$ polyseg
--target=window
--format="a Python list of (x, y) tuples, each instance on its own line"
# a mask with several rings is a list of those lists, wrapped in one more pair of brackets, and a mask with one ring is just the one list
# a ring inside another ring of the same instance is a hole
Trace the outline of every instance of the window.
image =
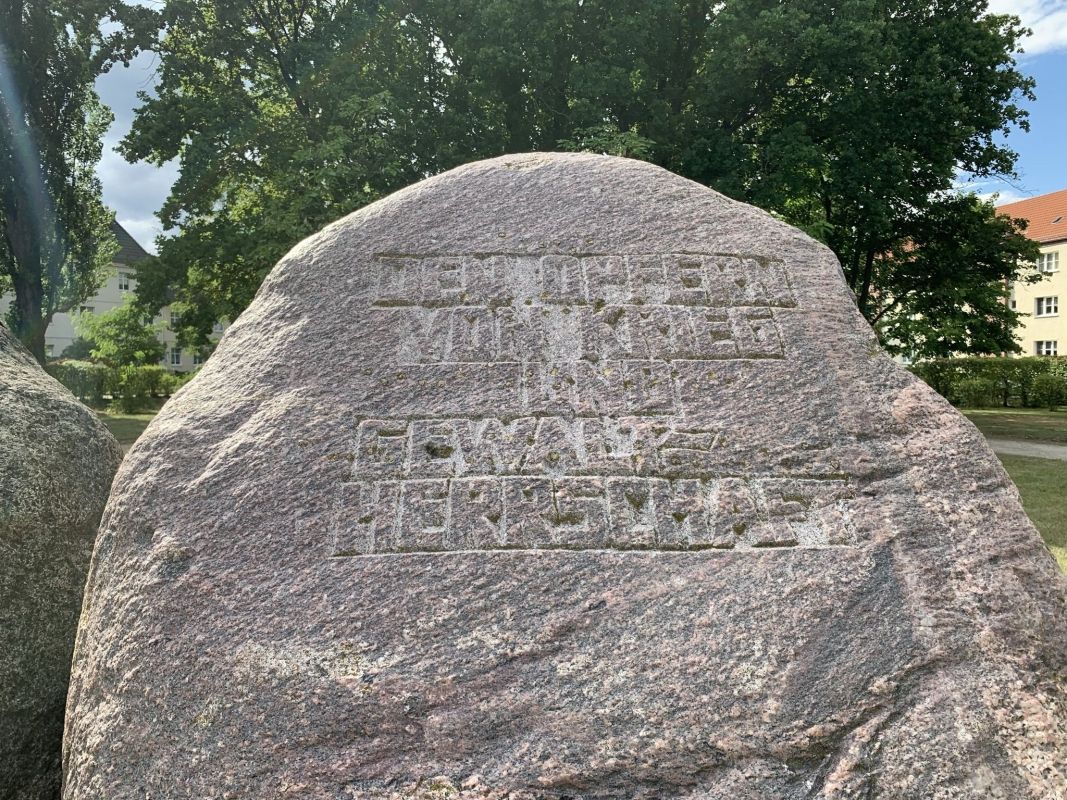
[(214, 321), (212, 329), (214, 333), (222, 333), (224, 329), (224, 324), (220, 321)]
[(54, 354), (54, 344), (46, 344), (45, 349), (46, 357), (51, 358)]
[(172, 310), (170, 313), (170, 326), (172, 330), (176, 330), (181, 327), (182, 321), (182, 317), (180, 313)]
[(1012, 311), (1017, 309), (1017, 303), (1016, 292), (1014, 286), (1011, 289), (1009, 297), (1009, 307)]
[(79, 307), (79, 313), (86, 313), (91, 314), (95, 312), (95, 308), (92, 306), (83, 305)]
[(1058, 353), (1058, 342), (1054, 340), (1035, 341), (1035, 354), (1039, 356), (1056, 356)]
[(182, 350), (178, 347), (172, 347), (170, 350), (170, 366), (180, 366), (182, 359)]
[(1035, 316), (1040, 317), (1058, 315), (1058, 296), (1053, 296), (1049, 297), (1042, 297), (1036, 298), (1035, 305)]
[(130, 274), (125, 272), (118, 272), (118, 287), (120, 291), (125, 292), (130, 291)]
[(1053, 273), (1058, 271), (1059, 252), (1049, 252), (1038, 255), (1037, 264), (1037, 268), (1041, 273), (1048, 274)]
[(202, 352), (197, 352), (193, 354), (192, 362), (193, 366), (201, 366), (204, 362), (204, 358)]

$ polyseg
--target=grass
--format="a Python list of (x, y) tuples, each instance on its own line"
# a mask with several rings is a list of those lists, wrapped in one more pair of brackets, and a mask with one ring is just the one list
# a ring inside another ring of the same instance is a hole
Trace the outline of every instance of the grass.
[(1031, 409), (968, 409), (963, 412), (986, 437), (1032, 440), (1067, 444), (1067, 411), (1054, 411)]
[(1020, 491), (1025, 509), (1051, 550), (1061, 568), (1067, 573), (1067, 504), (1064, 500), (1064, 488), (1067, 484), (1067, 461), (1062, 461), (1018, 456), (1000, 455), (1000, 459)]
[[(1025, 510), (1038, 529), (1062, 569), (1067, 573), (1067, 498), (1063, 489), (1067, 486), (1067, 461), (997, 454), (1020, 492)], [(1033, 409), (1002, 409), (969, 409), (962, 411), (986, 437), (1003, 438), (1049, 443), (1067, 444), (1067, 411), (1053, 411)]]
[(156, 415), (157, 409), (140, 413), (129, 414), (107, 411), (96, 411), (97, 415), (118, 441), (124, 451), (128, 451), (133, 444)]

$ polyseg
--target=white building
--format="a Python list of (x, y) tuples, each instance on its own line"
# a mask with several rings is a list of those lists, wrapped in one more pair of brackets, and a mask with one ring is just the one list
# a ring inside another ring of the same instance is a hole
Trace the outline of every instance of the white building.
[[(120, 248), (114, 257), (114, 271), (93, 297), (86, 301), (77, 312), (56, 314), (46, 331), (45, 344), (47, 357), (59, 357), (78, 335), (75, 324), (77, 313), (104, 313), (121, 305), (127, 295), (135, 290), (137, 283), (137, 262), (150, 256), (119, 223), (113, 222), (112, 227)], [(175, 330), (179, 327), (180, 320), (168, 307), (164, 307), (155, 321), (164, 323), (159, 339), (167, 346), (162, 363), (169, 371), (186, 372), (197, 369), (202, 362), (198, 352), (177, 347)], [(0, 318), (4, 315), (13, 301), (13, 295), (0, 296)], [(224, 327), (220, 324), (216, 324), (216, 333), (220, 333)]]

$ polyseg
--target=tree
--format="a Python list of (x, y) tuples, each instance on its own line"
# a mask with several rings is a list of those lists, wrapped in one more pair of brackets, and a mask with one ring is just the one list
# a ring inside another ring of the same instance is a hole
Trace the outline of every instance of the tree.
[[(732, 0), (724, 5), (696, 0), (387, 0), (337, 3), (324, 0), (182, 0), (168, 5), (158, 97), (146, 97), (124, 151), (129, 158), (181, 159), (182, 174), (160, 216), (171, 233), (160, 244), (161, 259), (140, 285), (141, 299), (157, 308), (174, 297), (187, 306), (196, 341), (205, 341), (214, 317), (233, 318), (246, 306), (266, 271), (288, 248), (326, 222), (424, 176), (476, 158), (527, 150), (586, 149), (646, 159), (778, 214), (826, 242), (839, 255), (862, 312), (888, 336), (920, 336), (902, 320), (951, 305), (956, 315), (982, 314), (991, 293), (1023, 268), (1029, 245), (987, 213), (950, 200), (956, 174), (1010, 174), (1016, 157), (999, 136), (1027, 122), (1018, 100), (1032, 96), (1032, 81), (1017, 71), (1013, 57), (1023, 31), (1014, 17), (988, 15), (985, 0), (789, 0)], [(984, 250), (966, 249), (970, 262), (937, 262), (936, 270), (968, 272), (961, 291), (942, 279), (925, 283), (908, 278), (916, 268), (934, 268), (935, 254), (963, 257), (945, 238), (950, 228), (975, 233)], [(987, 319), (996, 335), (959, 328), (939, 346), (966, 352), (1008, 340), (1012, 317), (998, 312)], [(942, 230), (919, 222), (951, 217), (956, 222)], [(907, 252), (906, 263), (891, 269), (888, 256)]]
[(159, 241), (159, 259), (139, 266), (139, 297), (156, 308), (175, 300), (188, 310), (182, 336), (188, 345), (205, 345), (214, 319), (234, 319), (251, 299), (264, 275), (292, 245), (328, 222), (439, 169), (431, 151), (440, 112), (431, 82), (440, 69), (433, 64), (431, 44), (417, 26), (407, 25), (387, 3), (322, 0), (247, 0), (235, 3), (206, 0), (180, 0), (165, 7), (166, 33), (157, 46), (161, 57), (156, 96), (146, 96), (122, 151), (130, 158), (160, 163), (178, 157), (182, 172), (160, 214), (164, 227), (178, 232)]
[(84, 361), (89, 360), (92, 356), (92, 351), (98, 346), (95, 342), (79, 334), (72, 340), (71, 344), (64, 348), (60, 356), (62, 359), (66, 359)]
[[(1016, 156), (1000, 136), (1028, 123), (1018, 100), (1032, 97), (1033, 81), (1016, 70), (1013, 55), (1024, 32), (1015, 17), (988, 15), (985, 0), (892, 0), (849, 0), (831, 5), (814, 0), (743, 0), (726, 4), (716, 19), (702, 75), (703, 90), (693, 116), (693, 138), (677, 165), (686, 174), (781, 215), (826, 242), (839, 257), (862, 314), (896, 338), (895, 346), (916, 356), (937, 340), (939, 352), (995, 352), (1005, 349), (1016, 316), (990, 308), (991, 298), (1024, 269), (1033, 246), (975, 201), (950, 196), (957, 175), (1011, 175)], [(943, 331), (914, 340), (920, 329), (907, 321), (918, 315)], [(972, 236), (970, 245), (955, 243), (953, 236)]]
[(145, 95), (133, 128), (122, 148), (127, 157), (160, 163), (177, 157), (182, 173), (159, 216), (170, 233), (159, 241), (159, 260), (139, 266), (138, 297), (154, 309), (177, 300), (186, 310), (183, 343), (194, 346), (206, 342), (214, 319), (236, 317), (250, 301), (264, 275), (293, 244), (333, 220), (407, 184), (466, 161), (517, 150), (598, 147), (648, 158), (652, 141), (634, 120), (654, 119), (671, 94), (658, 76), (645, 80), (635, 100), (632, 56), (642, 54), (647, 70), (657, 70), (675, 24), (651, 26), (633, 14), (642, 7), (668, 19), (680, 7), (706, 8), (706, 3), (646, 0), (518, 3), (513, 0), (396, 0), (335, 3), (330, 0), (245, 0), (239, 3), (181, 0), (166, 6), (166, 33), (159, 43), (160, 79), (154, 96)]
[(892, 287), (892, 292), (876, 292), (868, 295), (867, 315), (890, 351), (909, 356), (912, 360), (967, 354), (1014, 353), (1022, 351), (1012, 334), (1020, 315), (1009, 307), (1007, 293), (1012, 281), (1036, 282), (1042, 277), (1033, 266), (1040, 247), (1019, 230), (1026, 222), (997, 215), (992, 204), (970, 195), (941, 197), (919, 213), (915, 212), (901, 222), (901, 239), (895, 250), (881, 254), (874, 261), (871, 284)]
[(141, 366), (158, 364), (164, 356), (165, 346), (158, 337), (163, 327), (158, 324), (154, 325), (146, 321), (146, 312), (131, 298), (127, 298), (122, 305), (102, 314), (84, 314), (79, 316), (77, 326), (80, 336), (92, 342), (91, 357), (111, 367)]
[(101, 155), (101, 139), (111, 120), (110, 112), (101, 104), (93, 88), (94, 79), (118, 61), (127, 62), (150, 36), (152, 11), (105, 0), (18, 0), (0, 5), (0, 292), (14, 288), (15, 300), (8, 317), (12, 329), (42, 363), (45, 358), (44, 333), (54, 314), (75, 307), (98, 288), (117, 246), (109, 228), (113, 218), (102, 202), (94, 168)]

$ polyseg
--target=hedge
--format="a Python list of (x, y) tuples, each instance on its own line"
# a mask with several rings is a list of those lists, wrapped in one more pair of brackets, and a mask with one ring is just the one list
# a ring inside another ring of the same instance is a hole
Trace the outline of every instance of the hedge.
[(193, 374), (174, 374), (157, 365), (113, 367), (86, 361), (64, 359), (50, 362), (47, 367), (47, 371), (82, 401), (93, 407), (104, 407), (108, 398), (124, 413), (132, 413), (150, 406), (150, 397), (168, 397), (190, 379)]
[(968, 357), (964, 358), (936, 359), (915, 364), (910, 369), (954, 405), (965, 407), (1000, 406), (1009, 407), (1054, 407), (1067, 403), (1067, 357)]
[(78, 360), (59, 360), (47, 363), (47, 371), (81, 400), (91, 406), (98, 407), (103, 405), (105, 396), (109, 390), (109, 368), (101, 364)]

